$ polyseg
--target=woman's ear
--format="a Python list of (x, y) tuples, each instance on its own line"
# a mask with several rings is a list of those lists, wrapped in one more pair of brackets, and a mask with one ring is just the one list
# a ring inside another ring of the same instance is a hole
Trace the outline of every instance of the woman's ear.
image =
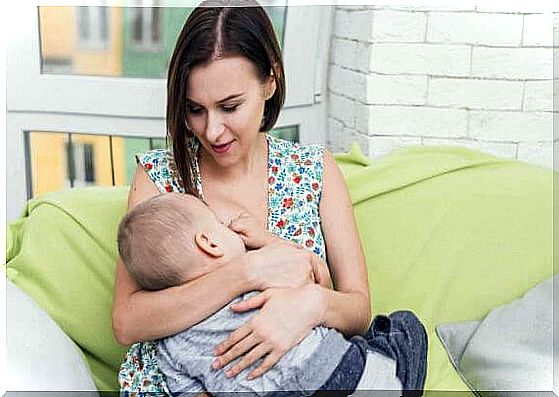
[(276, 80), (274, 75), (273, 72), (272, 72), (267, 80), (264, 84), (264, 100), (269, 100), (274, 95), (276, 88)]
[(202, 231), (195, 234), (195, 242), (199, 249), (205, 253), (213, 258), (221, 258), (224, 254), (219, 245), (212, 237), (211, 235), (206, 232)]

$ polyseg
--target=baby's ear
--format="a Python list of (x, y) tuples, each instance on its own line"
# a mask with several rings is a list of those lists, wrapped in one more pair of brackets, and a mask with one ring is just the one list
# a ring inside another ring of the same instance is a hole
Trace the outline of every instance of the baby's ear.
[(218, 258), (223, 256), (224, 254), (216, 240), (212, 238), (211, 234), (204, 231), (195, 233), (195, 242), (199, 249), (208, 255), (214, 258)]

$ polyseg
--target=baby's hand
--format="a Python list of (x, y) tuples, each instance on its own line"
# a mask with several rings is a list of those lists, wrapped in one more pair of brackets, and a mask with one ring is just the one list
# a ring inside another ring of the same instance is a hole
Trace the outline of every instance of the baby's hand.
[(248, 249), (259, 249), (272, 242), (276, 237), (267, 231), (265, 227), (260, 223), (258, 219), (248, 212), (241, 212), (238, 216), (230, 221), (228, 227), (235, 232), (240, 235)]

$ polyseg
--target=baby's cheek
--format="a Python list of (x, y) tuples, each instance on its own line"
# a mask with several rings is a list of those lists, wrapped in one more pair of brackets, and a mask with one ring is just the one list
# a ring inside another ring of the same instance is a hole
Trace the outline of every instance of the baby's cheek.
[(230, 215), (226, 213), (218, 211), (214, 211), (216, 216), (216, 217), (221, 224), (227, 227), (233, 217)]

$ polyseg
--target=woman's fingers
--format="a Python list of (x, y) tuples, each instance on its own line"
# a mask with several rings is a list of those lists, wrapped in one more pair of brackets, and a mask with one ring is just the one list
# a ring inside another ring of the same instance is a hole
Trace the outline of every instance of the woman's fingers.
[(235, 303), (230, 306), (231, 310), (238, 312), (244, 312), (250, 310), (256, 309), (262, 307), (268, 299), (268, 295), (264, 292), (249, 298), (245, 300)]
[(226, 372), (226, 377), (232, 377), (237, 375), (257, 361), (257, 360), (266, 355), (270, 351), (270, 347), (265, 343), (260, 343), (244, 356), (233, 366)]
[(227, 339), (220, 343), (214, 350), (215, 355), (219, 356), (223, 354), (233, 346), (242, 340), (252, 332), (250, 325), (246, 323), (230, 334)]
[[(295, 289), (277, 289), (271, 288), (247, 301), (249, 306), (262, 304), (262, 307), (250, 321), (231, 334), (219, 347), (224, 349), (223, 355), (218, 357), (220, 366), (223, 366), (240, 356), (241, 358), (227, 369), (226, 375), (230, 377), (236, 375), (263, 357), (257, 368), (250, 372), (249, 379), (259, 377), (275, 365), (282, 356), (305, 337), (317, 322), (313, 317), (317, 307), (312, 304), (317, 302), (316, 289), (321, 287), (310, 285)], [(285, 318), (292, 320), (286, 324)]]
[(279, 360), (283, 354), (277, 351), (272, 351), (265, 357), (261, 365), (259, 366), (248, 375), (248, 380), (253, 379), (259, 377), (275, 365)]
[(218, 357), (212, 362), (212, 366), (215, 370), (223, 367), (238, 357), (244, 354), (254, 347), (259, 342), (256, 338), (254, 334), (251, 333), (243, 339), (238, 343), (237, 343), (224, 354)]

